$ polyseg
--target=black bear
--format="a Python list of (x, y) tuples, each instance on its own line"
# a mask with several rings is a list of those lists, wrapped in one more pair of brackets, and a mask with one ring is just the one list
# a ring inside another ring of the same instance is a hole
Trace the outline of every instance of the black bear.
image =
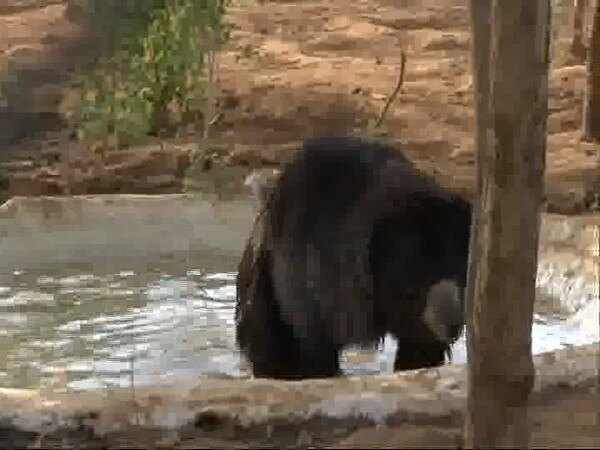
[(338, 353), (346, 345), (375, 343), (389, 332), (398, 340), (394, 366), (395, 371), (443, 365), (445, 355), (459, 335), (464, 321), (463, 294), (466, 280), (471, 212), (471, 205), (459, 196), (448, 191), (420, 171), (398, 151), (381, 143), (349, 137), (326, 137), (308, 140), (274, 183), (261, 196), (263, 203), (239, 265), (237, 278), (236, 331), (237, 344), (250, 363), (255, 377), (294, 379), (337, 376), (340, 372)]

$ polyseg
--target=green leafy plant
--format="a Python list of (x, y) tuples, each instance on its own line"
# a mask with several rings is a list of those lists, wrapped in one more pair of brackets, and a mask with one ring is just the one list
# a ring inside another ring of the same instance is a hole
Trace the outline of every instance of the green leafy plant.
[[(230, 27), (222, 22), (227, 0), (130, 0), (131, 6), (138, 10), (121, 15), (118, 27), (119, 31), (109, 52), (85, 73), (80, 99), (74, 111), (74, 120), (77, 137), (82, 140), (93, 141), (103, 141), (112, 136), (117, 147), (121, 147), (149, 133), (156, 133), (181, 121), (181, 117), (191, 112), (203, 112), (207, 87), (207, 61), (208, 53), (216, 50), (210, 46), (220, 45), (229, 37)], [(102, 0), (87, 0), (102, 8)], [(110, 1), (104, 7), (115, 7)], [(218, 39), (209, 39), (211, 34), (216, 35)]]

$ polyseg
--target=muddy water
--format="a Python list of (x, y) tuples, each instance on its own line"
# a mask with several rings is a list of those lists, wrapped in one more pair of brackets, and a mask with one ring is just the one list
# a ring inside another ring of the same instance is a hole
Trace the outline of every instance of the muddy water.
[[(123, 270), (115, 274), (82, 272), (66, 265), (44, 273), (14, 271), (11, 281), (0, 286), (0, 387), (36, 387), (50, 384), (55, 387), (83, 388), (120, 385), (170, 383), (175, 376), (213, 375), (248, 376), (247, 367), (242, 363), (235, 347), (233, 330), (235, 285), (235, 260), (215, 257), (201, 266), (190, 266), (189, 261), (206, 261), (206, 255), (195, 258), (187, 256), (178, 262), (175, 256), (170, 263), (148, 264), (145, 271)], [(599, 340), (597, 336), (591, 335), (557, 317), (537, 313), (533, 331), (533, 353)], [(377, 352), (363, 352), (350, 349), (342, 354), (343, 369), (348, 373), (391, 372), (395, 340), (387, 338)], [(455, 344), (453, 361), (460, 362), (465, 360), (464, 340)]]

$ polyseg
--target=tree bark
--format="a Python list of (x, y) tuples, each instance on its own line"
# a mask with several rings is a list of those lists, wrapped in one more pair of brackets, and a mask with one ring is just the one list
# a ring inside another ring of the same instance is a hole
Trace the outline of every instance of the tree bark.
[(587, 65), (586, 88), (584, 98), (583, 113), (582, 138), (586, 140), (593, 140), (600, 141), (600, 0), (597, 0), (594, 10), (593, 23), (590, 44), (588, 48)]
[[(475, 193), (479, 194), (481, 187), (481, 157), (484, 153), (486, 142), (486, 122), (489, 100), (489, 58), (491, 38), (490, 30), (491, 10), (491, 0), (470, 0), (471, 25), (472, 41), (471, 68), (473, 75), (473, 85), (476, 126), (475, 144), (474, 148), (476, 172), (475, 177)], [(465, 293), (466, 315), (467, 354), (472, 354), (472, 339), (467, 338), (473, 329), (474, 293), (477, 253), (476, 247), (478, 228), (479, 203), (475, 196), (470, 233), (468, 269), (467, 274), (467, 284)], [(473, 431), (471, 427), (473, 421), (465, 420), (464, 436), (467, 443), (472, 439)]]
[[(550, 0), (491, 0), (491, 44), (488, 48), (489, 62), (488, 106), (477, 108), (478, 138), (479, 152), (477, 178), (479, 183), (475, 242), (471, 252), (476, 256), (469, 290), (473, 290), (472, 317), (467, 332), (469, 371), (469, 390), (465, 423), (465, 448), (495, 448), (501, 446), (527, 448), (529, 433), (527, 415), (528, 398), (534, 383), (534, 369), (531, 354), (531, 335), (538, 247), (539, 221), (545, 163), (549, 44)], [(475, 24), (474, 48), (482, 53), (486, 49), (475, 44), (482, 37), (476, 33), (485, 25)], [(474, 4), (483, 0), (472, 0), (471, 8), (485, 8)], [(483, 20), (475, 14), (477, 10), (473, 9), (473, 19)], [(479, 89), (486, 83), (480, 80)]]
[(586, 0), (574, 0), (575, 4), (573, 32), (573, 36), (570, 49), (570, 52), (573, 62), (582, 63), (585, 61), (586, 55), (586, 46), (584, 42), (584, 15), (586, 8)]

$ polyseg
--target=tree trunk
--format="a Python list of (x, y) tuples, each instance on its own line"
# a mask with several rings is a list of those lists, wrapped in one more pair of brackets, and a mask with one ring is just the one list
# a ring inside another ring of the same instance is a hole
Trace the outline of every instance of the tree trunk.
[[(476, 195), (473, 204), (473, 213), (470, 231), (469, 254), (467, 277), (467, 285), (465, 294), (466, 312), (466, 321), (467, 337), (473, 328), (474, 294), (475, 276), (476, 272), (475, 265), (478, 257), (476, 250), (477, 234), (479, 230), (478, 224), (479, 204), (477, 197), (481, 189), (481, 171), (477, 168), (481, 167), (481, 157), (485, 151), (486, 139), (485, 127), (489, 102), (489, 58), (491, 37), (490, 33), (491, 7), (491, 0), (470, 0), (472, 42), (471, 67), (473, 75), (474, 109), (475, 107), (476, 129), (475, 144), (474, 148), (476, 172), (475, 177), (475, 189)], [(473, 433), (471, 420), (465, 420), (464, 436), (467, 443), (472, 437)], [(467, 354), (473, 354), (470, 346), (472, 339), (467, 338)]]
[[(540, 210), (546, 145), (547, 92), (549, 55), (550, 0), (491, 0), (491, 44), (488, 48), (489, 64), (488, 106), (477, 110), (477, 122), (485, 128), (477, 132), (480, 146), (477, 171), (480, 184), (478, 193), (477, 228), (473, 253), (477, 258), (474, 262), (472, 285), (467, 290), (473, 290), (472, 319), (467, 333), (469, 370), (468, 410), (465, 420), (465, 448), (495, 448), (501, 446), (527, 449), (529, 434), (527, 415), (528, 398), (534, 383), (534, 369), (531, 354), (531, 334), (537, 261)], [(475, 24), (474, 44), (482, 37), (476, 33), (485, 25)], [(472, 7), (483, 0), (472, 0)], [(480, 90), (485, 80), (480, 80)]]
[(582, 138), (586, 140), (593, 140), (600, 141), (600, 0), (597, 0), (594, 10), (593, 24), (590, 43), (588, 50), (587, 63), (587, 78), (583, 109)]
[(574, 0), (575, 4), (573, 34), (570, 50), (572, 61), (578, 63), (584, 63), (586, 56), (586, 47), (584, 41), (584, 15), (586, 8), (586, 0)]

